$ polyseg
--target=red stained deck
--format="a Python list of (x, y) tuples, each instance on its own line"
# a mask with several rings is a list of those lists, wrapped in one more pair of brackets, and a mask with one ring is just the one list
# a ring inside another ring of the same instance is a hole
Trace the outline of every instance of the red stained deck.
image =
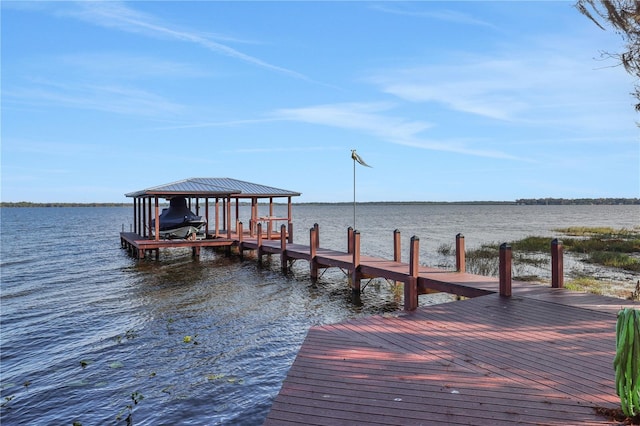
[(542, 424), (546, 425), (615, 424), (596, 412), (597, 407), (615, 408), (620, 404), (615, 392), (612, 362), (615, 352), (615, 334), (616, 312), (623, 306), (634, 305), (628, 301), (529, 285), (508, 298), (493, 294), (457, 302), (425, 307), (397, 316), (379, 316), (312, 328), (288, 374), (264, 425), (415, 425), (446, 424), (483, 425)]

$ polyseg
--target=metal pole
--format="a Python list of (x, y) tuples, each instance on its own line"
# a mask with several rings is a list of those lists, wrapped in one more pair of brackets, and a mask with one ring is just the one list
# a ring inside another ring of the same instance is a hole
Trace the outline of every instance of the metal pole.
[(356, 226), (356, 162), (354, 158), (353, 163), (353, 230), (357, 229)]

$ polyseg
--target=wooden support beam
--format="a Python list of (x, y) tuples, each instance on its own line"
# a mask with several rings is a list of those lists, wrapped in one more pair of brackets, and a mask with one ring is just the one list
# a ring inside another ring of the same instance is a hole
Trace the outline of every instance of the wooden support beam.
[(356, 294), (360, 294), (361, 288), (361, 281), (362, 275), (360, 271), (360, 235), (359, 231), (353, 230), (350, 226), (351, 234), (351, 240), (352, 258), (351, 283), (352, 293)]
[(239, 222), (237, 227), (238, 237), (238, 251), (241, 259), (243, 259), (244, 248), (243, 247), (243, 223)]
[(205, 196), (205, 217), (207, 224), (206, 222), (205, 238), (209, 238), (210, 228), (209, 208), (209, 198)]
[(511, 270), (512, 262), (512, 251), (511, 246), (504, 242), (500, 247), (499, 256), (499, 292), (500, 296), (509, 297), (511, 296), (512, 284), (512, 274)]
[(414, 311), (418, 306), (418, 299), (417, 282), (419, 271), (419, 239), (416, 235), (411, 238), (410, 248), (409, 271), (409, 275), (404, 285), (404, 309), (408, 311)]
[(263, 238), (262, 231), (262, 223), (258, 222), (256, 225), (257, 239), (257, 253), (258, 261), (261, 262), (262, 258), (262, 247), (263, 241), (262, 243)]
[(393, 236), (394, 241), (393, 245), (394, 249), (394, 261), (397, 262), (401, 262), (401, 234), (399, 230), (395, 228)]
[(354, 251), (353, 243), (354, 241), (353, 234), (354, 236), (354, 230), (352, 227), (348, 227), (347, 232), (347, 243), (348, 241), (347, 248), (347, 253), (352, 254)]
[(151, 232), (152, 212), (152, 203), (150, 198), (148, 198), (147, 207), (147, 213), (149, 225), (148, 234), (147, 236), (150, 240), (151, 238)]
[(159, 208), (159, 201), (158, 196), (154, 196), (155, 206), (155, 230), (154, 228), (155, 236), (155, 240), (159, 242), (160, 222), (159, 217), (160, 213)]
[(320, 238), (319, 227), (318, 223), (314, 223), (313, 227), (315, 230), (315, 238), (316, 248), (319, 248), (320, 246)]
[(231, 219), (231, 196), (227, 197), (226, 208), (226, 220), (227, 238), (231, 239), (232, 234)]
[(309, 244), (310, 257), (309, 261), (310, 265), (310, 275), (313, 280), (317, 279), (318, 275), (317, 252), (317, 231), (315, 227), (310, 228), (310, 246)]
[(462, 273), (466, 272), (466, 264), (465, 245), (465, 241), (464, 236), (460, 232), (456, 236), (456, 268), (457, 272), (461, 272)]
[(552, 261), (551, 270), (552, 268), (551, 274), (552, 288), (563, 288), (564, 284), (563, 259), (563, 243), (556, 238), (552, 240), (551, 245), (551, 263)]
[(293, 237), (294, 233), (293, 222), (289, 221), (288, 224), (288, 242), (292, 244), (293, 242)]
[(280, 250), (281, 270), (286, 273), (288, 269), (288, 258), (286, 248), (287, 244), (286, 227), (283, 223), (280, 229), (280, 243), (281, 245)]

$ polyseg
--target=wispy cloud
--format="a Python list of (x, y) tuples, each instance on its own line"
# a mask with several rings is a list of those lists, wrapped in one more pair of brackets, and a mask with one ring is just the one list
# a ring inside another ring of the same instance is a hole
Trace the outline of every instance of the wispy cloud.
[(410, 16), (418, 18), (426, 18), (451, 23), (479, 26), (492, 28), (496, 28), (493, 24), (468, 14), (462, 13), (449, 9), (427, 10), (415, 9), (413, 6), (417, 3), (408, 3), (413, 7), (410, 8), (405, 5), (395, 4), (391, 6), (388, 4), (381, 4), (373, 5), (372, 8), (379, 11), (390, 14), (406, 16)]
[[(165, 22), (151, 15), (133, 9), (118, 1), (101, 2), (78, 2), (74, 8), (64, 8), (59, 10), (57, 14), (76, 18), (100, 26), (111, 28), (121, 31), (140, 34), (149, 37), (167, 39), (195, 44), (213, 52), (227, 56), (247, 63), (299, 79), (311, 81), (307, 76), (284, 67), (278, 66), (242, 52), (212, 39), (212, 34), (182, 29)], [(224, 39), (229, 41), (228, 37)]]
[(3, 96), (10, 100), (13, 105), (47, 106), (86, 109), (124, 114), (147, 116), (153, 116), (178, 113), (185, 108), (181, 105), (170, 101), (159, 95), (139, 89), (118, 85), (103, 85), (76, 83), (72, 84), (61, 84), (39, 80), (33, 82), (32, 86), (6, 90)]
[(450, 152), (476, 156), (517, 160), (521, 159), (501, 151), (485, 149), (477, 149), (470, 146), (470, 141), (452, 139), (444, 141), (438, 141), (425, 137), (422, 133), (431, 128), (433, 124), (423, 121), (414, 121), (386, 114), (395, 105), (384, 103), (345, 103), (337, 104), (322, 105), (293, 109), (281, 109), (274, 112), (273, 116), (280, 119), (309, 123), (353, 130), (368, 134), (386, 142), (423, 149)]
[(481, 55), (458, 54), (445, 64), (427, 64), (411, 67), (382, 70), (372, 73), (368, 80), (383, 92), (413, 103), (436, 103), (451, 110), (506, 122), (515, 122), (532, 125), (559, 125), (577, 128), (597, 126), (601, 127), (608, 122), (603, 115), (594, 121), (594, 114), (607, 114), (614, 111), (604, 106), (602, 99), (611, 99), (611, 90), (615, 88), (622, 90), (627, 83), (624, 77), (620, 78), (621, 70), (611, 69), (594, 70), (589, 55), (566, 56), (567, 51), (574, 53), (577, 49), (565, 49), (564, 54), (557, 53), (551, 46), (537, 46), (533, 43), (526, 52), (521, 49), (505, 49), (499, 52)]

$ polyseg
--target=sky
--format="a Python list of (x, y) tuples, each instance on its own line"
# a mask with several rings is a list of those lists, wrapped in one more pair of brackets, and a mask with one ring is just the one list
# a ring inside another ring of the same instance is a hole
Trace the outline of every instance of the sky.
[[(193, 177), (228, 177), (303, 193), (293, 202), (345, 202), (356, 201), (512, 201), (522, 198), (571, 198), (640, 197), (640, 147), (638, 115), (634, 110), (633, 78), (602, 52), (619, 53), (625, 48), (622, 38), (611, 30), (603, 31), (574, 8), (574, 2), (552, 1), (519, 2), (351, 1), (304, 2), (182, 1), (28, 2), (3, 0), (1, 4), (1, 200), (5, 202), (128, 202), (125, 193)], [(355, 164), (350, 155), (353, 148), (371, 168)]]

